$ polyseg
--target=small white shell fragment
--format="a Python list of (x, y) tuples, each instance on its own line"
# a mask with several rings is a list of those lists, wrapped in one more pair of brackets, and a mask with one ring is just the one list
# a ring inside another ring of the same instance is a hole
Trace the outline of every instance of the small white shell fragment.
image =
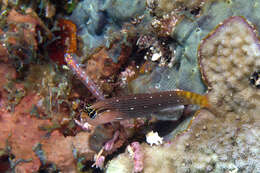
[(160, 59), (158, 58), (161, 58), (162, 54), (160, 51), (159, 53), (155, 53), (153, 54), (151, 59), (152, 61), (156, 61)]
[(163, 143), (163, 138), (158, 135), (158, 132), (154, 132), (152, 131), (147, 134), (146, 135), (146, 142), (152, 146), (153, 144), (158, 145)]
[(93, 127), (92, 125), (91, 125), (87, 122), (77, 121), (79, 120), (74, 119), (74, 122), (84, 130), (88, 131), (94, 128)]
[(129, 144), (127, 147), (128, 154), (129, 152), (130, 157), (134, 157), (134, 152), (131, 146)]

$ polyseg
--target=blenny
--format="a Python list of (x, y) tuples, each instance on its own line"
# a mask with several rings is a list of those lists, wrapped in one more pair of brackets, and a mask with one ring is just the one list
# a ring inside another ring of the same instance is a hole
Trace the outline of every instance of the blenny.
[[(97, 125), (106, 123), (118, 120), (125, 119), (140, 117), (149, 117), (153, 113), (166, 111), (173, 108), (174, 109), (180, 106), (189, 105), (197, 105), (201, 107), (209, 107), (208, 100), (206, 96), (187, 91), (179, 90), (175, 90), (173, 91), (167, 91), (152, 93), (136, 94), (125, 96), (119, 97), (115, 97), (107, 99), (102, 100), (95, 103), (89, 107), (92, 113), (91, 117), (87, 118), (88, 123), (93, 125)], [(93, 110), (95, 111), (95, 115), (93, 117)]]

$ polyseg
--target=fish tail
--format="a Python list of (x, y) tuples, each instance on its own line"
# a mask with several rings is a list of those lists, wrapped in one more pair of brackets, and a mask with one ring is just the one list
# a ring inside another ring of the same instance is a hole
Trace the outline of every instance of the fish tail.
[(183, 97), (189, 101), (191, 105), (192, 104), (195, 104), (201, 106), (199, 107), (203, 107), (208, 108), (209, 106), (209, 104), (208, 97), (205, 95), (198, 94), (193, 92), (178, 90), (177, 92), (176, 90), (176, 93), (178, 96)]

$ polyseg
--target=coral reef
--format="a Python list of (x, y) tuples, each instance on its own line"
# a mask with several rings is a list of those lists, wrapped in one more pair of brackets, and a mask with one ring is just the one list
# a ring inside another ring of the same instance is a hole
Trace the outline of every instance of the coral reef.
[(133, 151), (134, 167), (134, 172), (141, 172), (143, 169), (143, 162), (144, 154), (141, 149), (140, 144), (138, 142), (134, 142), (130, 145)]
[(259, 172), (260, 104), (259, 88), (260, 84), (260, 44), (258, 38), (260, 27), (259, 16), (260, 6), (259, 0), (244, 1), (240, 0), (146, 0), (135, 0), (131, 1), (119, 0), (94, 1), (90, 0), (80, 1), (76, 0), (60, 2), (43, 0), (39, 1), (1, 1), (0, 35), (0, 172), (93, 172), (97, 171), (119, 172)]
[[(13, 78), (17, 76), (14, 69), (9, 65), (1, 64), (1, 94), (1, 113), (0, 111), (1, 118), (0, 122), (1, 126), (1, 133), (0, 137), (1, 141), (0, 146), (3, 155), (13, 155), (14, 159), (10, 156), (11, 168), (17, 172), (37, 172), (41, 166), (52, 164), (56, 165), (57, 169), (66, 172), (76, 172), (76, 166), (75, 159), (73, 151), (77, 153), (78, 157), (83, 157), (87, 160), (90, 160), (94, 157), (95, 151), (91, 150), (89, 144), (90, 133), (79, 133), (73, 137), (66, 137), (58, 130), (53, 131), (52, 128), (58, 128), (54, 127), (58, 120), (60, 124), (58, 127), (63, 124), (64, 119), (69, 119), (66, 115), (62, 114), (62, 109), (57, 113), (54, 109), (51, 111), (42, 109), (46, 108), (44, 104), (44, 99), (43, 94), (46, 94), (43, 88), (37, 95), (33, 90), (29, 90), (16, 106), (12, 113), (8, 109), (8, 94), (4, 88), (9, 79), (4, 76), (8, 75)], [(53, 114), (46, 117), (45, 113)], [(24, 87), (21, 83), (19, 87)], [(49, 74), (48, 76), (49, 80), (51, 80)], [(42, 81), (43, 86), (46, 84)], [(37, 112), (33, 112), (35, 108)], [(50, 136), (47, 134), (52, 132)], [(53, 85), (53, 91), (55, 88)], [(60, 103), (54, 103), (60, 105)], [(42, 146), (39, 148), (36, 146)]]
[[(180, 10), (183, 8), (173, 8), (177, 5), (170, 6), (174, 12), (173, 14), (169, 13), (164, 13), (163, 9), (159, 11), (164, 14), (153, 17), (151, 21), (150, 20), (152, 26), (154, 20), (157, 27), (158, 24), (158, 28), (171, 28), (170, 37), (175, 40), (173, 43), (167, 43), (168, 47), (172, 44), (175, 46), (171, 46), (174, 51), (174, 60), (172, 68), (158, 67), (156, 66), (151, 73), (138, 76), (131, 84), (132, 93), (142, 93), (150, 91), (155, 88), (159, 90), (172, 90), (177, 88), (198, 93), (205, 93), (206, 88), (201, 79), (200, 71), (198, 67), (197, 54), (198, 46), (204, 37), (206, 37), (216, 26), (227, 18), (233, 16), (243, 16), (245, 17), (256, 26), (256, 30), (260, 30), (259, 16), (258, 12), (260, 8), (257, 0), (247, 2), (240, 0), (227, 1), (223, 0), (218, 1), (212, 0), (214, 1), (206, 1), (201, 4), (194, 3), (193, 7), (186, 10)], [(175, 26), (172, 27), (171, 23), (163, 23), (168, 17), (173, 20), (177, 20)], [(199, 8), (199, 15), (193, 15), (190, 10), (194, 8)], [(168, 1), (174, 3), (182, 2), (184, 1)], [(154, 8), (151, 13), (157, 13)], [(189, 1), (192, 3), (197, 1)], [(157, 32), (153, 33), (157, 35)], [(157, 30), (156, 26), (155, 30)]]
[[(220, 172), (231, 171), (235, 172), (239, 171), (246, 172), (259, 172), (259, 147), (259, 127), (260, 113), (259, 106), (260, 102), (258, 89), (250, 84), (249, 78), (254, 71), (259, 69), (259, 52), (260, 48), (258, 39), (254, 29), (244, 18), (236, 16), (228, 19), (221, 24), (209, 35), (202, 42), (198, 50), (200, 59), (201, 70), (205, 81), (209, 85), (208, 95), (211, 106), (210, 110), (200, 110), (196, 115), (188, 131), (181, 134), (162, 146), (157, 146), (151, 147), (146, 144), (141, 144), (145, 154), (144, 163), (144, 172)], [(114, 162), (118, 165), (118, 170), (128, 170), (124, 172), (132, 172), (133, 167), (122, 165), (118, 163), (121, 159), (123, 163), (130, 159), (126, 153), (111, 161), (107, 168), (107, 172), (116, 172)]]
[(114, 90), (115, 86), (113, 86), (113, 83), (115, 83), (118, 74), (120, 69), (126, 62), (132, 50), (131, 46), (129, 46), (119, 43), (115, 43), (110, 47), (112, 48), (107, 48), (103, 47), (92, 54), (90, 58), (87, 63), (86, 73), (88, 74), (90, 78), (94, 80), (103, 90), (105, 94), (109, 94)]
[[(144, 161), (144, 172), (156, 172), (160, 171), (167, 172), (223, 172), (227, 171), (258, 172), (259, 170), (259, 159), (257, 155), (259, 155), (259, 121), (255, 121), (254, 123), (247, 124), (243, 124), (236, 120), (236, 117), (231, 115), (227, 116), (223, 119), (217, 119), (213, 114), (206, 110), (201, 110), (193, 121), (192, 125), (189, 131), (179, 136), (171, 142), (160, 146), (155, 146), (151, 147), (146, 144), (142, 144), (142, 150), (145, 154)], [(107, 169), (107, 172), (117, 172), (117, 170), (124, 170), (124, 172), (132, 172), (133, 167), (124, 163), (132, 161), (127, 152), (118, 156), (116, 159), (112, 160)]]

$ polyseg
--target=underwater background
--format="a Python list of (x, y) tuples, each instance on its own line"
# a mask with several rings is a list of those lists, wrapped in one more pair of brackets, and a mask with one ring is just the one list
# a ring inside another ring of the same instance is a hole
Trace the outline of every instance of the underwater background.
[(1, 0), (0, 5), (1, 11), (0, 24), (0, 172), (96, 172), (119, 173), (146, 172), (195, 173), (199, 172), (230, 173), (260, 173), (260, 44), (259, 40), (260, 20), (260, 0), (84, 0), (55, 1), (51, 0)]

